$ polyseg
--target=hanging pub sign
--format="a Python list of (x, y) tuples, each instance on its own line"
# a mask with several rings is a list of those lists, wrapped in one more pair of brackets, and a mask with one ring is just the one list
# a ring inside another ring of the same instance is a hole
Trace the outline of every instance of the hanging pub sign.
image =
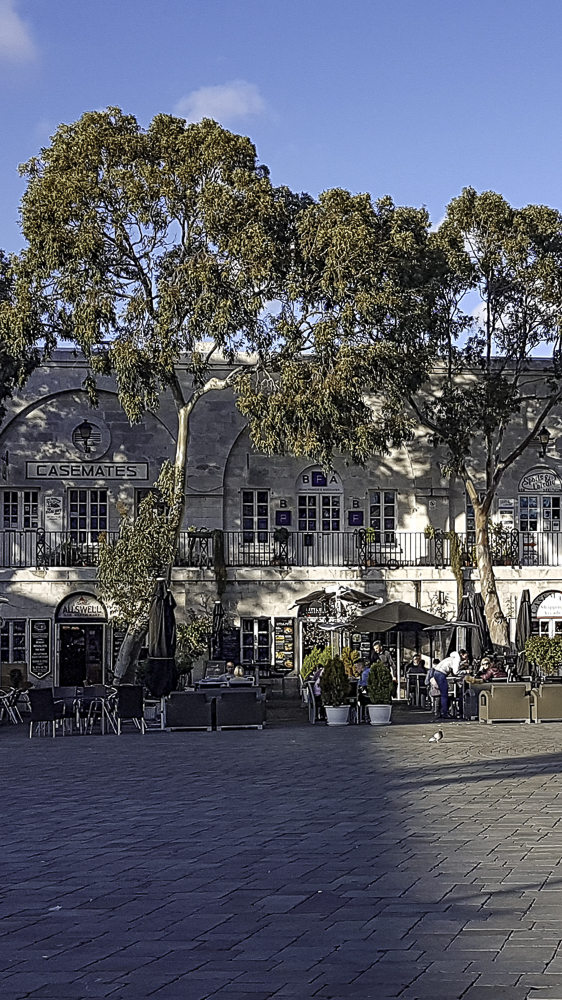
[(30, 620), (30, 639), (29, 672), (38, 678), (43, 678), (51, 673), (51, 619)]
[(559, 476), (553, 471), (547, 468), (540, 468), (531, 471), (525, 474), (519, 482), (519, 492), (536, 493), (550, 493), (562, 491), (562, 483)]
[(289, 669), (293, 669), (294, 663), (294, 619), (291, 617), (276, 617), (274, 621), (274, 662), (276, 667)]

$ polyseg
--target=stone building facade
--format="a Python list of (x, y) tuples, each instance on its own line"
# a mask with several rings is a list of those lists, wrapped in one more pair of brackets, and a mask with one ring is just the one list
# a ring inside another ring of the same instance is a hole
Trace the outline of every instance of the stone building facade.
[[(439, 454), (422, 437), (361, 469), (338, 457), (332, 472), (292, 457), (266, 457), (253, 451), (242, 419), (229, 392), (213, 392), (199, 400), (192, 417), (185, 524), (172, 583), (180, 617), (216, 600), (219, 563), (226, 580), (221, 598), (232, 624), (230, 653), (265, 667), (300, 661), (305, 617), (299, 616), (295, 601), (318, 589), (348, 586), (385, 600), (400, 599), (438, 613), (456, 613), (457, 581), (451, 568), (448, 532), (457, 531), (463, 548), (465, 590), (480, 587), (473, 564), (474, 524), (462, 483), (441, 477)], [(121, 410), (112, 380), (100, 379), (99, 409), (91, 409), (82, 385), (87, 372), (86, 362), (72, 351), (61, 350), (37, 372), (12, 402), (0, 431), (0, 596), (7, 597), (0, 634), (0, 653), (4, 682), (9, 665), (24, 662), (34, 683), (77, 684), (84, 678), (109, 680), (121, 633), (112, 626), (96, 593), (96, 557), (98, 533), (118, 530), (118, 501), (135, 509), (157, 476), (162, 462), (174, 456), (176, 420), (172, 399), (164, 396), (159, 410), (132, 428)], [(559, 413), (549, 421), (550, 440), (546, 449), (537, 443), (512, 467), (501, 488), (493, 518), (498, 526), (495, 548), (496, 573), (505, 610), (514, 621), (523, 588), (530, 589), (537, 629), (550, 635), (562, 630), (562, 437)]]

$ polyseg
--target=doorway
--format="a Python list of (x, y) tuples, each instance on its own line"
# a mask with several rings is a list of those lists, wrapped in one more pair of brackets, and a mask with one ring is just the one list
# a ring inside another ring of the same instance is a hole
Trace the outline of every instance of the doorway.
[(60, 648), (59, 657), (59, 686), (80, 686), (84, 684), (103, 684), (103, 670), (104, 628), (103, 624), (78, 623), (70, 624), (60, 624), (59, 629)]

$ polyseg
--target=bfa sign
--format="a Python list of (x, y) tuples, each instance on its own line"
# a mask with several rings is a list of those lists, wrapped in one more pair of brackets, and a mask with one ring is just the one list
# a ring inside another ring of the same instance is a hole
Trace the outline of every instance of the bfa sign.
[(319, 466), (306, 469), (299, 477), (297, 481), (297, 491), (309, 493), (317, 492), (336, 493), (343, 493), (343, 487), (341, 479), (337, 473), (332, 471), (326, 472)]

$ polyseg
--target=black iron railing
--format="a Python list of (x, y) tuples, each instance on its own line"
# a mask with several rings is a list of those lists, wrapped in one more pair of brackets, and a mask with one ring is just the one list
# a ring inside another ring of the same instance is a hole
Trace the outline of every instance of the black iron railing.
[[(431, 538), (423, 532), (373, 532), (363, 529), (345, 532), (293, 532), (283, 528), (272, 531), (185, 531), (181, 533), (175, 564), (181, 567), (216, 570), (215, 561), (224, 554), (224, 565), (232, 567), (269, 567), (281, 570), (292, 567), (355, 567), (366, 571), (372, 568), (395, 569), (423, 566), (445, 568), (451, 565), (451, 540), (447, 532), (432, 532)], [(41, 529), (29, 530), (0, 530), (0, 568), (94, 567), (97, 563), (99, 547), (98, 536), (95, 532), (47, 532)], [(508, 531), (492, 536), (490, 542), (493, 565), (562, 567), (562, 533)], [(476, 541), (474, 533), (457, 533), (463, 567), (476, 566)], [(109, 539), (115, 540), (118, 533), (110, 532)]]

